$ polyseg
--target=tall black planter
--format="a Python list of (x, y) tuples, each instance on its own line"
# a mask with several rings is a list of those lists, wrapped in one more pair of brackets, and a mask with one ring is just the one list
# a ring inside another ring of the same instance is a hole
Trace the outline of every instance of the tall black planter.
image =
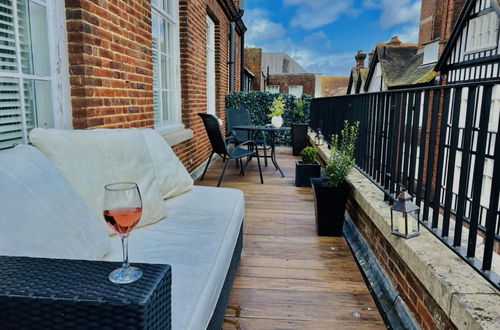
[(344, 223), (346, 206), (351, 189), (350, 185), (345, 181), (336, 187), (329, 187), (324, 185), (327, 179), (321, 178), (312, 178), (311, 181), (315, 203), (315, 210), (318, 236), (332, 236), (341, 237)]
[(296, 161), (295, 178), (295, 187), (310, 187), (311, 183), (310, 178), (319, 178), (321, 173), (321, 167), (320, 163), (316, 161), (314, 164), (305, 164), (301, 161)]
[(308, 124), (292, 124), (292, 152), (294, 156), (299, 156), (301, 151), (308, 145), (307, 140)]

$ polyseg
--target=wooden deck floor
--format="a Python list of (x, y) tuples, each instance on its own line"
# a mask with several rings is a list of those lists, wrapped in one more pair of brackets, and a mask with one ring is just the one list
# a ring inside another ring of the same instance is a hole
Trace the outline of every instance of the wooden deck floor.
[[(272, 165), (264, 169), (264, 186), (259, 183), (256, 161), (248, 165), (245, 177), (239, 177), (233, 161), (228, 169), (221, 187), (238, 188), (245, 193), (246, 206), (243, 255), (233, 289), (231, 300), (231, 304), (241, 305), (243, 309), (239, 322), (243, 329), (385, 329), (383, 321), (344, 238), (318, 238), (315, 231), (314, 206), (310, 188), (295, 188), (294, 183), (294, 159), (289, 149), (283, 149), (277, 157), (286, 177), (282, 178)], [(218, 161), (208, 171), (204, 181), (196, 184), (215, 186), (222, 169), (222, 162)], [(356, 318), (352, 314), (358, 311), (362, 317)], [(224, 329), (235, 329), (229, 324), (225, 324)]]

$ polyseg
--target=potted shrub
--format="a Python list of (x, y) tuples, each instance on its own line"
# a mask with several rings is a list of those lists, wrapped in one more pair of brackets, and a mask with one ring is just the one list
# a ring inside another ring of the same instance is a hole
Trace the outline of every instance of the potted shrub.
[(278, 128), (280, 128), (283, 124), (283, 120), (282, 116), (284, 115), (285, 105), (285, 103), (282, 96), (280, 96), (275, 99), (274, 100), (269, 110), (270, 110), (270, 114), (268, 115), (271, 119), (271, 123), (273, 127)]
[(305, 104), (304, 103), (304, 99), (299, 98), (295, 100), (295, 108), (293, 113), (295, 121), (292, 125), (292, 152), (294, 156), (299, 156), (301, 152), (307, 145), (307, 139), (308, 125), (304, 123), (304, 115), (305, 117), (304, 108)]
[(300, 154), (302, 160), (296, 162), (295, 181), (295, 187), (310, 187), (311, 183), (310, 178), (319, 178), (321, 173), (321, 166), (317, 159), (317, 153), (314, 147), (308, 147), (304, 148)]
[(352, 187), (345, 180), (355, 164), (354, 154), (359, 128), (359, 121), (351, 126), (346, 120), (340, 134), (340, 143), (338, 134), (332, 136), (331, 154), (330, 159), (325, 168), (326, 177), (322, 178), (312, 178), (311, 181), (315, 203), (315, 207), (317, 230), (319, 236), (342, 236), (342, 232), (347, 200)]

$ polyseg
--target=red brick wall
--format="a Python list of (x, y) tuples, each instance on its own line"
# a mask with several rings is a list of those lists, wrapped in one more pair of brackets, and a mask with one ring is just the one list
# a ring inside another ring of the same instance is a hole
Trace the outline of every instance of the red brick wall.
[(440, 54), (444, 49), (444, 47), (450, 36), (454, 26), (458, 19), (466, 1), (467, 0), (422, 0), (421, 9), (421, 22), (419, 36), (419, 44), (421, 47), (425, 44), (438, 38), (440, 39)]
[[(180, 0), (181, 75), (183, 123), (194, 132), (194, 137), (189, 141), (175, 147), (174, 150), (190, 172), (207, 160), (211, 149), (203, 124), (197, 113), (206, 111), (207, 100), (206, 95), (206, 19), (207, 13), (213, 19), (216, 25), (216, 94), (217, 116), (225, 120), (225, 97), (229, 89), (229, 69), (228, 65), (229, 57), (228, 51), (229, 47), (230, 19), (228, 14), (217, 0)], [(235, 89), (240, 90), (241, 55), (240, 46), (240, 35), (236, 33), (235, 51), (236, 55), (235, 74)]]
[(252, 83), (251, 90), (256, 91), (263, 91), (265, 88), (262, 77), (262, 48), (245, 48), (245, 64), (248, 69), (256, 76)]
[[(154, 127), (152, 43), (151, 18), (151, 0), (66, 0), (66, 9), (69, 51), (71, 93), (73, 112), (73, 125), (75, 129), (81, 129), (101, 127), (113, 128), (132, 127)], [(179, 30), (180, 36), (182, 120), (185, 126), (193, 130), (194, 136), (191, 140), (173, 148), (190, 172), (194, 170), (208, 158), (210, 147), (198, 112), (207, 112), (206, 85), (206, 16), (210, 15), (216, 24), (216, 97), (217, 115), (224, 120), (225, 97), (229, 88), (228, 52), (231, 14), (226, 2), (221, 0), (179, 0)], [(241, 55), (241, 31), (237, 29), (235, 44), (235, 89), (240, 90)]]
[(385, 238), (365, 212), (361, 208), (354, 199), (350, 198), (348, 202), (347, 209), (356, 226), (365, 239), (377, 258), (379, 263), (387, 274), (401, 297), (408, 307), (419, 326), (423, 329), (456, 329), (455, 326), (422, 284), (415, 276), (411, 270), (404, 261)]
[(280, 85), (280, 93), (288, 93), (290, 85), (303, 85), (303, 93), (314, 97), (315, 91), (316, 78), (314, 74), (305, 74), (301, 75), (271, 75), (269, 79), (268, 85)]
[(153, 127), (153, 117), (152, 70), (150, 0), (125, 1), (89, 0), (66, 0), (66, 8), (71, 91), (73, 114), (73, 125), (75, 129), (98, 127)]

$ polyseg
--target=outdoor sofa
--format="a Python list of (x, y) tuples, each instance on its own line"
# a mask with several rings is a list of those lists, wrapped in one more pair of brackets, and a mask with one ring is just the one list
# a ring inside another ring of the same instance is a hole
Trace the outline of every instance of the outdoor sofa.
[[(189, 174), (162, 137), (152, 129), (92, 130), (88, 131), (45, 129), (34, 129), (30, 136), (33, 146), (22, 145), (0, 152), (0, 256), (26, 256), (38, 261), (42, 258), (70, 259), (76, 264), (78, 260), (98, 260), (102, 263), (122, 260), (121, 239), (107, 228), (102, 217), (104, 185), (112, 182), (133, 181), (138, 183), (143, 199), (143, 217), (129, 237), (129, 258), (131, 263), (166, 264), (171, 265), (172, 281), (170, 300), (172, 329), (221, 329), (232, 285), (242, 248), (242, 226), (244, 214), (244, 197), (240, 190), (195, 186)], [(5, 294), (0, 297), (0, 306), (5, 307)], [(117, 285), (119, 290), (127, 290), (127, 285)]]

